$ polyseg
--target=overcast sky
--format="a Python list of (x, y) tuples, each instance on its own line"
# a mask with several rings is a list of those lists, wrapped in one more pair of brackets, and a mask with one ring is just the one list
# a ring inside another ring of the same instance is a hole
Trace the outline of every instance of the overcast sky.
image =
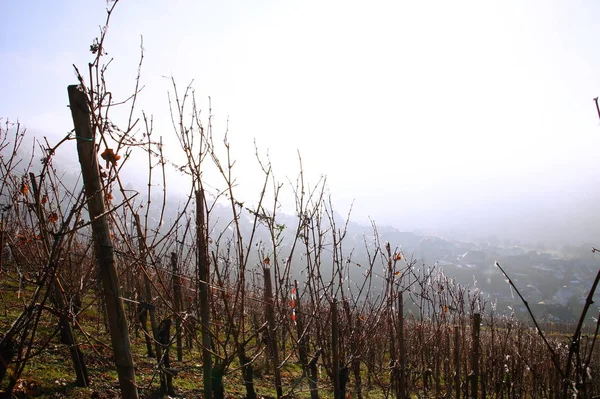
[[(243, 182), (252, 181), (253, 141), (270, 154), (279, 177), (296, 176), (298, 150), (311, 180), (327, 174), (330, 191), (343, 214), (355, 199), (354, 217), (361, 222), (371, 217), (383, 224), (393, 224), (404, 230), (419, 228), (449, 231), (474, 228), (480, 234), (544, 234), (551, 230), (555, 241), (592, 239), (596, 232), (586, 216), (600, 213), (598, 202), (600, 126), (592, 99), (600, 94), (599, 75), (600, 2), (592, 1), (360, 1), (266, 1), (120, 0), (113, 17), (105, 49), (113, 58), (108, 85), (119, 99), (132, 92), (139, 58), (140, 35), (144, 39), (143, 93), (139, 106), (156, 117), (156, 133), (177, 149), (171, 130), (166, 93), (170, 83), (163, 76), (173, 76), (182, 87), (194, 79), (197, 96), (203, 101), (211, 95), (216, 133), (224, 131), (228, 118), (230, 137), (240, 163), (238, 173)], [(91, 57), (89, 46), (105, 20), (104, 0), (2, 1), (0, 32), (0, 115), (19, 121), (33, 130), (62, 136), (72, 128), (67, 102), (66, 85), (76, 83), (72, 63), (84, 69)]]

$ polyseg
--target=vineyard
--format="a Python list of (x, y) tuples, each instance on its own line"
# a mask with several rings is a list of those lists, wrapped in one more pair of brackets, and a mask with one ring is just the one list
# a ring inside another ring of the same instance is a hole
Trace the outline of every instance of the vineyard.
[[(592, 398), (600, 395), (600, 349), (596, 344), (599, 325), (593, 300), (600, 274), (595, 279), (578, 322), (568, 326), (541, 322), (531, 311), (528, 321), (497, 309), (494, 298), (474, 287), (462, 285), (436, 267), (424, 265), (401, 250), (402, 242), (384, 242), (373, 222), (371, 235), (362, 238), (367, 257), (354, 257), (355, 242), (349, 243), (346, 234), (350, 213), (342, 219), (334, 208), (325, 179), (308, 183), (298, 157), (299, 175), (285, 184), (276, 179), (269, 157), (256, 148), (256, 201), (237, 196), (236, 165), (226, 133), (213, 132), (212, 111), (202, 115), (191, 85), (182, 92), (173, 79), (168, 100), (173, 131), (169, 141), (153, 131), (153, 118), (136, 110), (140, 75), (134, 93), (122, 103), (113, 99), (105, 78), (105, 29), (90, 49), (94, 57), (87, 72), (77, 70), (78, 84), (67, 88), (74, 129), (56, 144), (35, 137), (32, 155), (27, 153), (31, 139), (21, 125), (3, 119), (0, 134), (0, 204), (2, 212), (0, 278), (0, 390), (2, 397), (156, 397), (171, 396), (215, 398), (389, 398)], [(167, 191), (170, 170), (186, 175), (189, 185), (186, 200), (172, 203)], [(81, 168), (72, 179), (56, 160), (58, 155), (76, 151)], [(147, 190), (132, 190), (122, 176), (128, 168), (147, 175)], [(280, 197), (292, 196), (296, 207), (293, 217), (281, 214)], [(510, 265), (497, 265), (518, 297), (520, 287), (510, 279)], [(165, 154), (165, 143), (177, 144), (182, 156), (170, 159)], [(123, 122), (113, 121), (109, 115), (118, 107), (129, 109)], [(130, 160), (147, 159), (145, 167)], [(116, 2), (108, 12), (107, 25)]]

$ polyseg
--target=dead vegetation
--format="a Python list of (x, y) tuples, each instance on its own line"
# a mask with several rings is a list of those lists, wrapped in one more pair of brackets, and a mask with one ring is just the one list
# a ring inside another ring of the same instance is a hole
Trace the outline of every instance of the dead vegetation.
[[(181, 92), (173, 79), (169, 99), (172, 126), (183, 156), (181, 164), (165, 157), (163, 139), (153, 132), (153, 118), (136, 110), (140, 74), (132, 96), (121, 103), (113, 99), (105, 78), (105, 29), (90, 48), (94, 57), (85, 76), (78, 71), (79, 84), (68, 89), (75, 130), (57, 144), (35, 140), (34, 155), (27, 159), (20, 150), (27, 136), (21, 125), (4, 120), (0, 133), (0, 191), (2, 227), (0, 379), (4, 396), (113, 397), (120, 393), (127, 398), (161, 395), (215, 398), (256, 397), (399, 397), (590, 398), (599, 393), (600, 352), (596, 343), (598, 323), (584, 330), (596, 285), (592, 289), (580, 321), (570, 335), (559, 334), (496, 312), (494, 301), (473, 287), (462, 286), (434, 267), (422, 267), (402, 253), (399, 243), (381, 242), (374, 222), (371, 237), (363, 237), (368, 259), (355, 259), (347, 238), (348, 215), (343, 221), (337, 215), (323, 179), (311, 184), (305, 180), (300, 157), (297, 179), (284, 185), (275, 178), (270, 160), (256, 149), (258, 201), (251, 203), (237, 194), (236, 168), (227, 134), (213, 133), (211, 108), (203, 120), (192, 85)], [(148, 181), (146, 192), (128, 189), (121, 176), (126, 167), (141, 168), (129, 162), (134, 154), (144, 154)], [(68, 147), (77, 147), (82, 179), (68, 180), (54, 162), (57, 153)], [(169, 204), (167, 174), (173, 168), (189, 178), (189, 196), (178, 204)], [(286, 189), (294, 196), (296, 208), (292, 224), (280, 214), (280, 197)], [(112, 107), (131, 107), (122, 128), (109, 117)], [(107, 25), (117, 1), (108, 9)]]

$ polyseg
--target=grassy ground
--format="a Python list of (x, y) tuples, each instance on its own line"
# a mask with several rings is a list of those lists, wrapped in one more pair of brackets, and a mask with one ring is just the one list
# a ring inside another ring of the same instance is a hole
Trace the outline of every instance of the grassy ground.
[[(29, 361), (15, 389), (15, 397), (64, 398), (110, 398), (119, 397), (117, 376), (112, 359), (109, 337), (105, 329), (102, 315), (97, 304), (92, 303), (91, 298), (84, 298), (84, 305), (88, 307), (78, 318), (81, 328), (75, 331), (83, 352), (91, 381), (90, 388), (80, 388), (75, 385), (75, 376), (68, 348), (60, 342), (56, 317), (47, 312), (43, 313), (35, 340), (33, 350), (39, 353)], [(29, 285), (19, 288), (18, 279), (14, 275), (0, 274), (0, 333), (8, 330), (13, 321), (17, 318), (28, 303), (34, 290), (33, 286)], [(196, 398), (202, 395), (202, 371), (201, 356), (197, 348), (190, 350), (184, 350), (184, 359), (180, 362), (176, 361), (176, 353), (174, 347), (171, 351), (171, 366), (179, 371), (173, 380), (178, 397)], [(142, 398), (157, 397), (160, 382), (156, 367), (156, 359), (146, 357), (146, 347), (143, 335), (132, 333), (131, 337), (137, 380)], [(255, 365), (257, 377), (255, 381), (256, 390), (259, 397), (275, 397), (274, 381), (264, 358), (258, 358)], [(223, 379), (227, 398), (245, 398), (245, 388), (237, 363), (233, 363)], [(301, 366), (291, 358), (282, 370), (284, 392), (288, 391), (302, 373)], [(308, 383), (304, 381), (296, 386), (293, 397), (310, 398)], [(323, 372), (319, 395), (323, 398), (333, 397), (326, 376)], [(368, 397), (380, 397), (382, 393), (373, 391)], [(49, 339), (49, 344), (42, 348), (41, 343)], [(0, 392), (7, 382), (5, 377)]]

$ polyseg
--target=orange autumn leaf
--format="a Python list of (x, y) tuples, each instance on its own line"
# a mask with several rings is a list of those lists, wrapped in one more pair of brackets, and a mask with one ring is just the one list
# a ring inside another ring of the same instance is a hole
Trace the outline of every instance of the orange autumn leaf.
[(27, 242), (27, 238), (24, 236), (20, 235), (18, 236), (17, 237), (18, 241), (18, 245), (21, 246), (25, 245)]
[(27, 196), (29, 189), (28, 184), (26, 183), (22, 183), (20, 192), (25, 196)]
[(445, 313), (449, 312), (448, 311), (448, 307), (445, 305), (444, 304), (443, 311)]
[(395, 274), (395, 276), (399, 276), (401, 272), (400, 271), (396, 271)]
[(270, 258), (268, 257), (266, 257), (263, 262), (264, 262), (265, 265), (269, 266), (270, 264)]
[(57, 222), (59, 218), (57, 213), (56, 212), (52, 212), (49, 216), (49, 221), (53, 223)]
[(48, 202), (48, 198), (47, 195), (44, 195), (41, 200), (42, 205), (43, 204), (46, 204)]
[(403, 260), (402, 259), (402, 254), (400, 253), (396, 253), (394, 256), (394, 260), (397, 261)]
[(117, 161), (121, 159), (120, 155), (114, 153), (114, 150), (110, 148), (106, 148), (102, 154), (101, 153), (102, 160), (103, 158), (106, 162), (106, 166), (108, 169), (109, 165), (109, 164), (113, 164), (113, 166), (117, 166)]

